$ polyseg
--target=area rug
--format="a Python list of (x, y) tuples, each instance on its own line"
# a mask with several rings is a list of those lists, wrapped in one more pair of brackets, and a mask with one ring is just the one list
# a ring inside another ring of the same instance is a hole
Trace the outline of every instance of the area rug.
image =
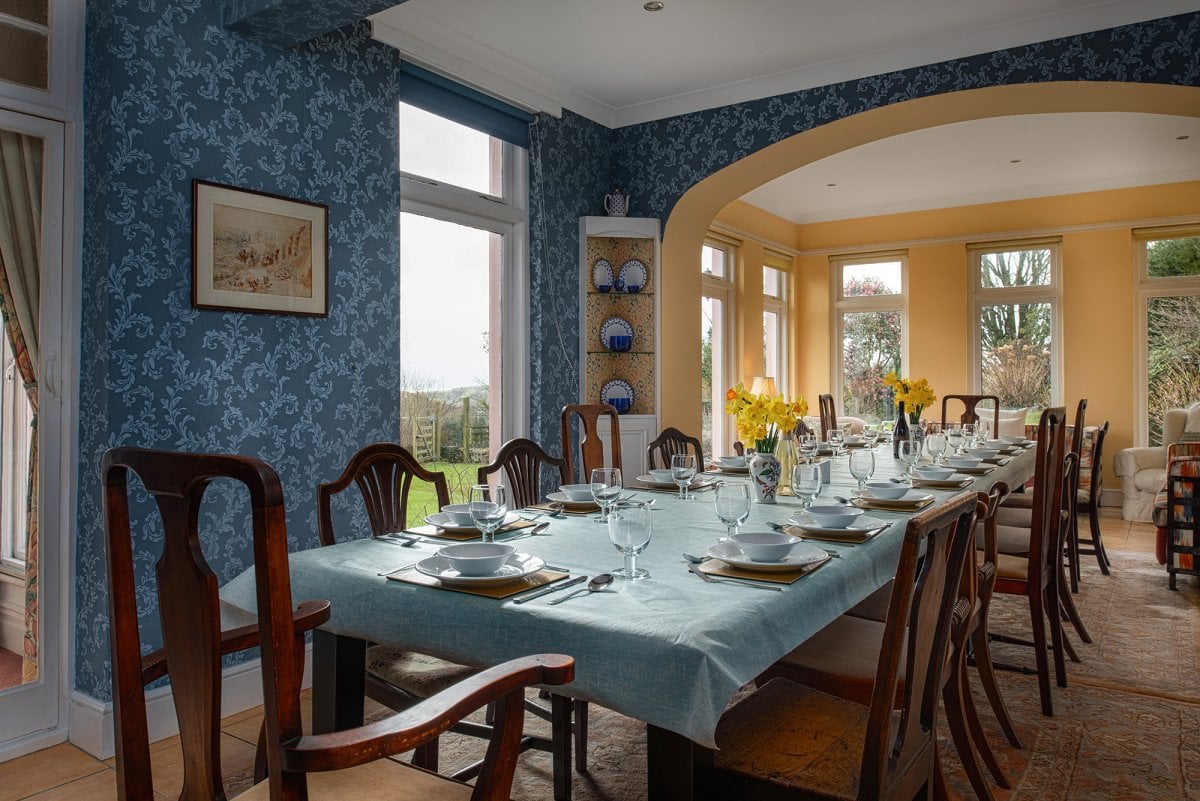
[[(1111, 577), (1086, 566), (1078, 604), (1095, 643), (1077, 646), (1082, 662), (1068, 664), (1069, 688), (1054, 688), (1054, 717), (1041, 716), (1036, 679), (1019, 673), (1000, 673), (1001, 686), (1025, 748), (1009, 748), (981, 692), (976, 695), (987, 732), (1013, 789), (992, 788), (995, 801), (1200, 801), (1200, 673), (1197, 669), (1200, 644), (1200, 593), (1194, 581), (1182, 581), (1178, 592), (1167, 591), (1165, 574), (1149, 555), (1116, 551)], [(592, 704), (589, 737), (589, 772), (573, 776), (573, 795), (579, 801), (640, 801), (646, 797), (645, 725)], [(549, 754), (529, 751), (521, 756), (512, 797), (516, 801), (552, 799)], [(939, 738), (951, 799), (974, 799), (948, 735)], [(995, 627), (1019, 635), (1028, 631), (1028, 612), (1023, 599), (1003, 598), (996, 603)], [(442, 768), (465, 763), (481, 752), (479, 740), (449, 735), (443, 737)], [(1031, 652), (1017, 647), (1004, 649), (1004, 658), (1033, 665)]]

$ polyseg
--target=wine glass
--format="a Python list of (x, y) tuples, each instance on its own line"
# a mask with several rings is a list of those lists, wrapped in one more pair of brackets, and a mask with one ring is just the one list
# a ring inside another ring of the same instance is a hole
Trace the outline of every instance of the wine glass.
[(743, 483), (729, 483), (723, 482), (716, 487), (715, 494), (715, 508), (717, 516), (727, 526), (727, 537), (731, 537), (737, 533), (738, 526), (745, 522), (751, 511), (751, 496), (750, 485)]
[(898, 453), (901, 460), (905, 465), (904, 474), (911, 479), (913, 466), (918, 462), (921, 450), (921, 442), (919, 438), (915, 438), (911, 437), (900, 437), (898, 444)]
[(940, 425), (936, 423), (930, 423), (926, 436), (925, 443), (925, 447), (932, 458), (935, 466), (941, 464), (941, 458), (947, 447), (947, 436), (941, 429)]
[(874, 449), (880, 437), (880, 431), (878, 426), (869, 424), (864, 426), (863, 431), (863, 435), (865, 444), (868, 449)]
[(947, 425), (945, 432), (948, 444), (953, 449), (955, 454), (961, 454), (963, 442), (963, 433), (961, 424), (953, 423)]
[(966, 448), (970, 448), (975, 446), (976, 430), (976, 425), (969, 423), (962, 424), (963, 447)]
[(475, 485), (471, 487), (469, 499), (469, 510), (473, 521), (480, 531), (483, 542), (494, 542), (495, 531), (503, 522), (508, 511), (504, 485)]
[(812, 463), (818, 452), (818, 440), (815, 434), (804, 434), (799, 437), (799, 453), (804, 458), (807, 463)]
[(687, 489), (696, 474), (696, 460), (693, 454), (674, 454), (671, 460), (671, 468), (672, 478), (679, 488), (679, 499), (684, 500), (688, 499)]
[(611, 513), (607, 519), (609, 539), (624, 556), (624, 567), (611, 571), (616, 578), (626, 580), (635, 580), (649, 577), (649, 571), (636, 567), (636, 558), (649, 544), (652, 532), (651, 509), (644, 503), (628, 503), (621, 506)]
[(827, 431), (827, 435), (829, 444), (835, 457), (841, 455), (844, 439), (842, 428), (832, 428)]
[(821, 486), (821, 473), (819, 467), (811, 465), (797, 465), (792, 469), (791, 482), (791, 489), (794, 496), (800, 499), (803, 508), (807, 508), (811, 503), (814, 497), (819, 493)]
[(620, 468), (597, 468), (591, 471), (591, 490), (594, 500), (601, 506), (602, 514), (594, 521), (600, 523), (607, 523), (609, 519), (609, 509), (612, 503), (618, 499), (622, 491), (622, 478)]
[(852, 450), (849, 456), (849, 467), (851, 474), (858, 482), (857, 494), (861, 497), (865, 492), (865, 482), (873, 475), (875, 467), (874, 452), (867, 448)]

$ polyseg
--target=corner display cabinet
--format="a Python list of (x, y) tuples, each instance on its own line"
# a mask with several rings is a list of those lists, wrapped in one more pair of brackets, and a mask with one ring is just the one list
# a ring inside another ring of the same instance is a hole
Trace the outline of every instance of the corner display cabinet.
[(610, 216), (580, 217), (580, 403), (608, 402), (620, 412), (622, 467), (627, 482), (646, 472), (646, 449), (659, 433), (659, 297), (660, 259), (659, 220)]

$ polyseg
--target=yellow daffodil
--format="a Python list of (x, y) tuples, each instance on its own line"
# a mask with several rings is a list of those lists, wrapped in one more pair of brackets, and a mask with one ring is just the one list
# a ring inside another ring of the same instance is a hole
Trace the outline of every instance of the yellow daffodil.
[(754, 442), (756, 451), (765, 452), (774, 452), (781, 434), (787, 434), (795, 429), (801, 417), (808, 413), (808, 402), (801, 396), (791, 400), (781, 396), (773, 397), (748, 392), (742, 383), (727, 390), (725, 412), (734, 416), (739, 438), (744, 442)]

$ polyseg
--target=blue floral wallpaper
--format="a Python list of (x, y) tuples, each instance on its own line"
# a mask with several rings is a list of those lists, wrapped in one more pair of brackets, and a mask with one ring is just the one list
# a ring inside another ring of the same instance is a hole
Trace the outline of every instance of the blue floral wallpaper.
[(320, 35), (334, 31), (398, 4), (404, 0), (325, 0), (315, 3), (310, 0), (222, 0), (224, 23), (229, 29), (275, 47), (286, 48), (304, 43)]
[[(85, 199), (78, 530), (76, 549), (76, 688), (99, 699), (110, 698), (108, 624), (99, 464), (103, 450), (115, 444), (257, 455), (276, 467), (285, 486), (293, 547), (316, 546), (315, 484), (331, 479), (354, 451), (368, 442), (398, 438), (398, 170), (396, 88), (398, 57), (394, 49), (369, 41), (366, 24), (325, 36), (296, 50), (279, 51), (225, 30), (213, 0), (114, 0), (88, 3), (85, 97)], [(198, 310), (191, 308), (191, 182), (194, 177), (325, 203), (329, 206), (329, 315), (327, 319)], [(210, 535), (204, 546), (222, 580), (234, 576), (251, 562), (245, 498), (230, 486), (214, 486), (204, 523)], [(144, 532), (139, 568), (150, 575), (161, 535)], [(146, 583), (144, 629), (147, 642), (157, 646), (157, 614)], [(151, 506), (145, 502), (134, 509), (139, 524), (154, 519)]]

